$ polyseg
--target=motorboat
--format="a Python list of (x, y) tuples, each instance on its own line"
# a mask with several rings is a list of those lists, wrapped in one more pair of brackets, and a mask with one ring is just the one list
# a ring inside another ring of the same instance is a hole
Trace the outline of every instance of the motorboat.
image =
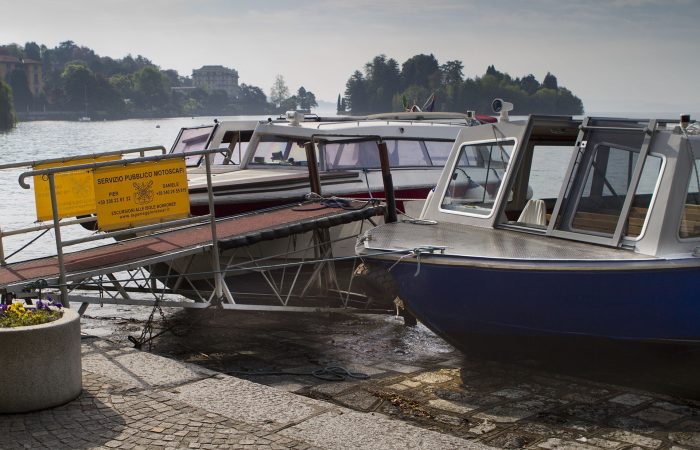
[[(418, 218), (386, 223), (362, 233), (356, 244), (356, 251), (376, 280), (382, 280), (372, 293), (399, 297), (409, 312), (428, 327), (462, 350), (474, 349), (474, 343), (506, 342), (511, 344), (594, 339), (619, 342), (700, 343), (700, 304), (694, 285), (700, 274), (700, 140), (698, 125), (685, 116), (675, 120), (531, 115), (521, 120), (511, 120), (502, 112), (498, 122), (461, 129), (436, 187)], [(494, 107), (507, 111), (506, 102), (496, 101)]]
[[(171, 149), (172, 153), (184, 153), (205, 148), (226, 149), (212, 161), (212, 181), (214, 201), (217, 216), (227, 216), (302, 201), (310, 189), (304, 144), (314, 142), (323, 195), (356, 198), (383, 198), (383, 188), (376, 144), (382, 139), (388, 146), (394, 178), (395, 194), (402, 208), (416, 200), (419, 207), (436, 182), (461, 126), (471, 125), (494, 119), (489, 116), (478, 116), (474, 114), (420, 112), (416, 113), (393, 113), (359, 117), (319, 117), (291, 111), (282, 119), (257, 121), (223, 121), (205, 126), (182, 129)], [(196, 215), (208, 212), (208, 196), (205, 169), (202, 157), (187, 157), (189, 190), (192, 213)]]

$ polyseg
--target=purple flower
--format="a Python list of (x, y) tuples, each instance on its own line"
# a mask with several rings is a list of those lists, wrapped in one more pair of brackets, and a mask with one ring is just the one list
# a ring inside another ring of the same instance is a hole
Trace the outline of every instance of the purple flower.
[(42, 310), (50, 310), (48, 303), (43, 301), (40, 299), (38, 299), (35, 304), (37, 311)]

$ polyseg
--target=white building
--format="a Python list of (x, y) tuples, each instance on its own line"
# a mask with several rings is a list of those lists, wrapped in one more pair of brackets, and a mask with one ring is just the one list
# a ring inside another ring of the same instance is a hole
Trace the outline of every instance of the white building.
[(209, 91), (220, 90), (226, 91), (229, 96), (233, 96), (237, 94), (239, 89), (238, 82), (238, 72), (234, 69), (230, 69), (220, 65), (207, 65), (197, 69), (193, 69), (192, 78), (194, 86), (206, 89)]

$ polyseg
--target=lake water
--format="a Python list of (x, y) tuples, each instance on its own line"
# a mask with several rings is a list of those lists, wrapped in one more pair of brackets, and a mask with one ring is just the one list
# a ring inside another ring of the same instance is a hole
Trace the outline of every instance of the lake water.
[[(20, 122), (16, 128), (8, 132), (0, 133), (0, 164), (29, 161), (160, 145), (169, 150), (181, 127), (195, 126), (213, 123), (213, 117), (188, 117), (182, 118), (93, 122), (44, 121), (30, 122)], [(36, 219), (34, 196), (33, 191), (22, 189), (18, 183), (18, 176), (29, 168), (0, 171), (0, 191), (4, 200), (0, 204), (0, 229), (9, 230), (31, 226)], [(43, 237), (16, 256), (7, 260), (11, 262), (56, 253), (52, 230)], [(9, 237), (3, 240), (6, 257), (37, 235), (35, 234)], [(67, 227), (62, 232), (64, 240), (89, 234), (80, 227)], [(220, 119), (262, 119), (258, 116), (222, 117)], [(76, 247), (72, 247), (67, 251), (73, 251)]]

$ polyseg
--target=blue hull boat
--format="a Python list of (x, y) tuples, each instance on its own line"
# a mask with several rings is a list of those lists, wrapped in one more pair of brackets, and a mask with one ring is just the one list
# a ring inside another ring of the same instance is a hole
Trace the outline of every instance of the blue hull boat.
[(680, 121), (553, 117), (531, 116), (527, 120), (478, 126), (461, 131), (445, 169), (419, 219), (381, 225), (362, 234), (355, 248), (364, 265), (384, 273), (384, 290), (398, 296), (409, 312), (456, 347), (467, 350), (474, 337), (515, 342), (543, 339), (556, 340), (599, 338), (628, 342), (700, 343), (700, 298), (696, 288), (700, 273), (700, 144), (695, 123)]

